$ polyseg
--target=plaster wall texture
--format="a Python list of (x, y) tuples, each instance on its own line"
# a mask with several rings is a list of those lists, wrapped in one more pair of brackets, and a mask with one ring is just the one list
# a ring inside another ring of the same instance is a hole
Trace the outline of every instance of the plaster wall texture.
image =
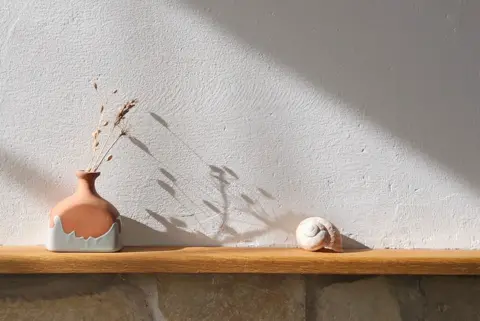
[[(0, 5), (0, 244), (43, 244), (46, 238), (48, 210), (58, 201), (71, 193), (75, 185), (75, 170), (86, 167), (90, 157), (90, 135), (96, 125), (99, 107), (105, 96), (112, 96), (107, 107), (112, 113), (124, 99), (139, 98), (139, 106), (130, 119), (130, 139), (123, 139), (113, 152), (114, 159), (103, 167), (97, 186), (100, 194), (117, 206), (125, 219), (125, 244), (294, 246), (294, 231), (298, 222), (306, 216), (320, 215), (334, 222), (346, 236), (370, 247), (429, 248), (480, 248), (479, 188), (480, 88), (480, 1), (361, 0), (357, 1), (216, 1), (212, 0), (108, 1), (5, 1)], [(94, 92), (91, 81), (97, 76), (99, 93)]]

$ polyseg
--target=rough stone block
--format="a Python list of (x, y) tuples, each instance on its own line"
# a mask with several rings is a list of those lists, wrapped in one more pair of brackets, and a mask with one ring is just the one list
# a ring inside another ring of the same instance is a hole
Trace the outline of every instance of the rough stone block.
[(329, 321), (333, 320), (338, 321), (402, 321), (399, 306), (396, 299), (390, 290), (390, 285), (388, 280), (382, 277), (376, 278), (369, 278), (358, 281), (343, 283), (341, 278), (334, 279), (326, 282), (320, 277), (320, 281), (326, 286), (318, 286), (319, 282), (315, 282), (316, 286), (315, 290), (312, 294), (315, 298), (315, 304), (307, 320)]
[(199, 321), (290, 321), (305, 320), (305, 303), (304, 278), (300, 276), (266, 275), (158, 275), (158, 306), (164, 320), (186, 321), (190, 320)]
[(445, 321), (458, 320), (463, 320), (476, 321), (480, 320), (480, 278), (476, 277), (426, 277), (421, 280), (420, 289), (424, 294), (427, 299), (425, 302), (425, 320)]
[(429, 320), (441, 321), (464, 320), (474, 321), (480, 319), (480, 277), (461, 277), (447, 276), (443, 277), (419, 276), (392, 276), (390, 277), (371, 277), (360, 279), (340, 277), (314, 278), (315, 282), (307, 288), (307, 302), (314, 302), (306, 307), (314, 307), (309, 310), (307, 321), (327, 321), (331, 320), (340, 321), (406, 321)]
[(94, 320), (123, 321), (142, 321), (153, 320), (143, 291), (114, 275), (109, 276), (95, 275), (65, 276), (51, 276), (42, 275), (38, 276), (1, 276), (0, 281), (0, 320), (11, 321), (53, 321), (57, 320), (66, 321)]

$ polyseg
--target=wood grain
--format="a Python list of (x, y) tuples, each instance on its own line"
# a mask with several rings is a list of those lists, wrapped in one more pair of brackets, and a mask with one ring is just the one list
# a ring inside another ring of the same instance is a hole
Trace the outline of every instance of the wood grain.
[(480, 275), (480, 250), (365, 250), (337, 253), (307, 252), (299, 249), (287, 248), (244, 248), (210, 247), (130, 247), (118, 253), (54, 253), (46, 251), (43, 247), (0, 247), (0, 273), (11, 274), (88, 273), (274, 273), (297, 274), (402, 274), (429, 275)]

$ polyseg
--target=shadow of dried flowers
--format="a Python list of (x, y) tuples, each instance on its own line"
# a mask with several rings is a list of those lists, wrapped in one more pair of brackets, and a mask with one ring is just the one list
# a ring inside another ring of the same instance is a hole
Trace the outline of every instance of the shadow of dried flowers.
[[(180, 241), (183, 237), (197, 244), (222, 244), (238, 242), (248, 242), (255, 238), (275, 230), (283, 231), (288, 235), (293, 235), (297, 225), (305, 216), (290, 211), (281, 215), (268, 215), (262, 205), (260, 198), (270, 201), (276, 200), (273, 194), (260, 187), (243, 185), (239, 176), (233, 169), (225, 165), (220, 166), (209, 164), (177, 134), (172, 129), (168, 122), (156, 113), (150, 112), (150, 116), (174, 139), (180, 144), (186, 147), (205, 168), (209, 174), (210, 180), (198, 181), (191, 178), (185, 178), (172, 170), (165, 168), (164, 164), (156, 157), (154, 152), (137, 137), (129, 136), (130, 142), (157, 162), (160, 172), (164, 177), (156, 180), (160, 188), (169, 196), (190, 211), (192, 205), (195, 211), (188, 215), (196, 217), (196, 213), (206, 214), (211, 219), (218, 216), (221, 222), (218, 229), (207, 237), (205, 233), (200, 233), (201, 237), (191, 235), (191, 231), (186, 234), (186, 225), (177, 225), (150, 210), (146, 211), (167, 229), (162, 236), (162, 244), (179, 244), (175, 240)], [(205, 197), (196, 201), (181, 188), (182, 183), (196, 186), (205, 193)], [(245, 194), (236, 194), (228, 189), (232, 183), (260, 196), (255, 200)], [(233, 226), (234, 222), (246, 223), (251, 227), (258, 226), (258, 229), (239, 233)], [(260, 224), (240, 220), (232, 211), (249, 215)], [(232, 201), (245, 203), (250, 206), (242, 209), (232, 206)], [(217, 195), (220, 202), (211, 201), (211, 197)], [(170, 234), (171, 240), (164, 240)], [(202, 222), (196, 219), (200, 226)], [(182, 200), (188, 200), (184, 204)]]

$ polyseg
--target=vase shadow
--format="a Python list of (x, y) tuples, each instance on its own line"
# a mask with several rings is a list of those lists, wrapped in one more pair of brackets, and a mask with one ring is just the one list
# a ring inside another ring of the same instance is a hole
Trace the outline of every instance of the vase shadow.
[(122, 216), (123, 233), (123, 242), (129, 246), (164, 246), (166, 247), (193, 246), (201, 244), (201, 246), (220, 246), (221, 243), (200, 232), (188, 231), (177, 224), (175, 220), (171, 221), (155, 212), (147, 209), (147, 213), (153, 218), (162, 224), (165, 230), (163, 231), (159, 231), (147, 225), (130, 218)]

